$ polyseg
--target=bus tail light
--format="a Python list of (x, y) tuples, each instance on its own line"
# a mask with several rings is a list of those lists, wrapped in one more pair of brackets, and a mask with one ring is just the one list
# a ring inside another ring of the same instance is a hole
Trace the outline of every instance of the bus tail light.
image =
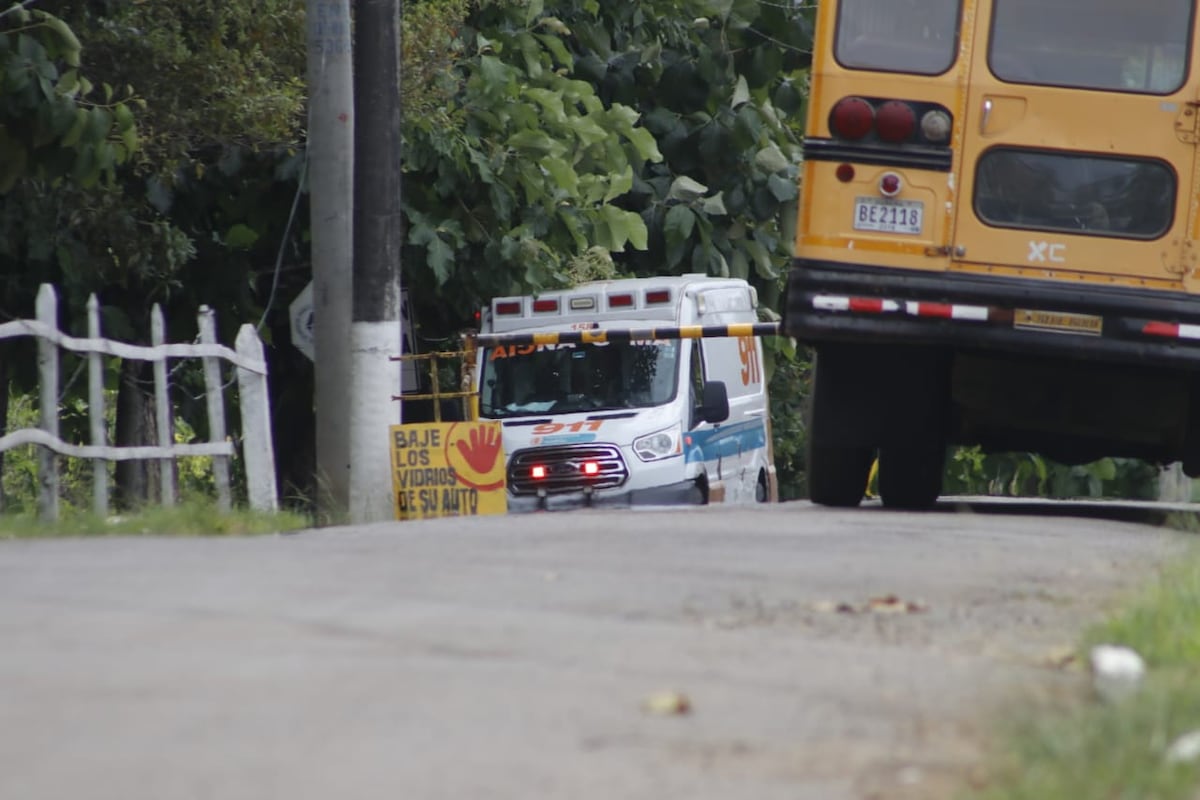
[(949, 141), (952, 126), (952, 122), (949, 114), (941, 110), (932, 110), (925, 113), (922, 117), (920, 125), (922, 134), (930, 143), (944, 143)]
[(897, 197), (903, 187), (903, 182), (900, 176), (894, 172), (886, 172), (880, 177), (879, 184), (879, 191), (882, 196), (889, 198)]
[(916, 114), (914, 110), (909, 104), (899, 101), (887, 101), (880, 106), (875, 116), (875, 127), (880, 139), (890, 143), (898, 143), (910, 140), (916, 132), (917, 124)]
[(846, 97), (841, 100), (833, 107), (830, 118), (830, 127), (835, 136), (849, 140), (859, 140), (864, 138), (871, 132), (875, 125), (875, 110), (871, 103), (860, 97)]
[(953, 128), (953, 119), (948, 110), (939, 105), (926, 102), (856, 96), (848, 96), (838, 100), (830, 112), (829, 123), (831, 136), (846, 141), (874, 141), (894, 145), (916, 143), (945, 146), (950, 142)]

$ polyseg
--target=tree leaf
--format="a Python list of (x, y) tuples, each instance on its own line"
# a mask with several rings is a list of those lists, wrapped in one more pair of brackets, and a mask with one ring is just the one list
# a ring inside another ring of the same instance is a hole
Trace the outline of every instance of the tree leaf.
[(27, 166), (28, 153), (21, 143), (8, 135), (2, 127), (0, 127), (0, 157), (0, 194), (7, 193), (25, 173)]
[(708, 187), (685, 175), (680, 175), (673, 181), (668, 194), (668, 199), (689, 202), (693, 201), (707, 193)]
[(634, 177), (632, 166), (627, 163), (621, 172), (610, 176), (609, 187), (603, 198), (603, 202), (607, 203), (627, 193), (632, 189)]
[(795, 180), (778, 173), (774, 173), (769, 176), (767, 183), (768, 188), (772, 195), (781, 203), (788, 202), (797, 198), (798, 192), (797, 184)]
[(695, 215), (691, 208), (685, 205), (674, 205), (668, 211), (665, 218), (663, 228), (667, 243), (669, 247), (674, 247), (690, 238), (696, 222)]
[(792, 164), (775, 142), (771, 142), (755, 154), (754, 161), (758, 167), (769, 173), (773, 173), (787, 170)]
[(77, 37), (67, 23), (47, 12), (38, 12), (43, 24), (57, 35), (60, 41), (58, 54), (70, 67), (80, 67), (80, 55), (82, 47)]
[(724, 203), (723, 192), (720, 192), (710, 197), (702, 199), (701, 208), (703, 212), (711, 216), (726, 216), (728, 213)]
[(738, 75), (733, 94), (730, 102), (730, 106), (735, 109), (751, 101), (750, 91), (745, 78), (743, 75)]
[(558, 157), (547, 157), (542, 159), (541, 164), (559, 188), (571, 195), (578, 193), (579, 177), (573, 168), (564, 160)]
[(256, 231), (244, 224), (238, 223), (228, 229), (223, 238), (225, 245), (234, 249), (249, 249), (257, 242), (259, 235)]
[(79, 142), (86, 127), (90, 119), (90, 112), (85, 108), (77, 108), (75, 111), (75, 120), (68, 132), (63, 137), (60, 143), (63, 147), (75, 147)]

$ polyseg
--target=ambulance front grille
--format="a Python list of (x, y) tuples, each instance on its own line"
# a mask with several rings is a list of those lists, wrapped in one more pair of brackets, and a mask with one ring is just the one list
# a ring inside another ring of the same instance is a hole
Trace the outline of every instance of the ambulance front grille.
[[(629, 471), (618, 447), (606, 444), (587, 444), (566, 446), (531, 448), (515, 451), (510, 458), (507, 473), (508, 489), (515, 495), (536, 495), (543, 491), (548, 494), (582, 491), (588, 489), (607, 489), (622, 486), (628, 478)], [(597, 463), (598, 472), (592, 476), (584, 473), (584, 464)], [(545, 478), (535, 478), (531, 473), (535, 466), (545, 467)]]

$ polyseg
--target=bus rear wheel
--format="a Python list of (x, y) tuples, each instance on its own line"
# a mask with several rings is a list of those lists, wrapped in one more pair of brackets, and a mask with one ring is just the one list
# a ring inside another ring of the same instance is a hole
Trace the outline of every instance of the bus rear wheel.
[(811, 501), (817, 504), (835, 507), (857, 507), (864, 496), (874, 455), (872, 449), (853, 447), (823, 447), (813, 446), (810, 439), (807, 455), (808, 490)]
[(863, 366), (871, 361), (869, 353), (862, 348), (845, 345), (826, 345), (818, 349), (814, 360), (811, 391), (808, 407), (808, 439), (806, 445), (806, 468), (809, 498), (816, 504), (838, 507), (855, 507), (863, 500), (875, 452), (871, 426), (875, 419), (874, 396), (869, 380), (870, 369)]
[(942, 483), (945, 464), (945, 448), (940, 446), (885, 446), (880, 449), (878, 473), (878, 490), (883, 505), (888, 508), (904, 510), (925, 510), (934, 506), (942, 490)]

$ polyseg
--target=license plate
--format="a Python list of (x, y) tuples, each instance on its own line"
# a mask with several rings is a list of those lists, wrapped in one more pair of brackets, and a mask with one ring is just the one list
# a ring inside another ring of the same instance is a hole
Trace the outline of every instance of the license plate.
[(1102, 317), (1089, 315), (1038, 310), (1016, 309), (1014, 317), (1014, 327), (1019, 328), (1098, 336), (1102, 334), (1103, 321)]
[(923, 203), (919, 201), (905, 200), (895, 200), (871, 197), (859, 197), (855, 199), (853, 228), (857, 230), (914, 235), (921, 234), (923, 226)]

